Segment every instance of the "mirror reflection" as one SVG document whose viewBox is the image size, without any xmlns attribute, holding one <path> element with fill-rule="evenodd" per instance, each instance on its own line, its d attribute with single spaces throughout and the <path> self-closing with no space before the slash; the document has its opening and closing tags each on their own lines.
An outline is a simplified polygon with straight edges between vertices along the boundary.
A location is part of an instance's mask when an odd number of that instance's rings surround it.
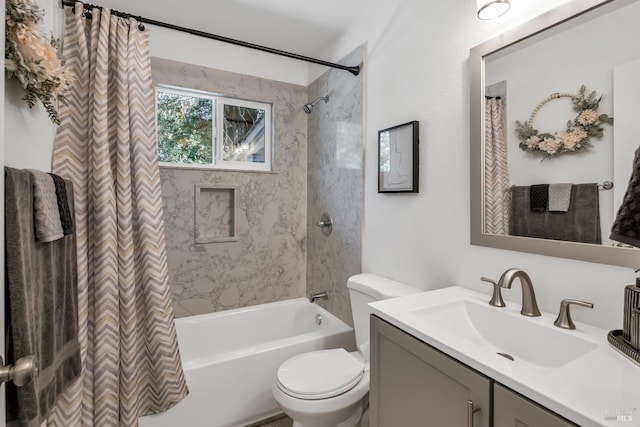
<svg viewBox="0 0 640 427">
<path fill-rule="evenodd" d="M 531 237 L 611 246 L 618 243 L 609 239 L 611 226 L 627 188 L 635 151 L 640 143 L 640 77 L 640 50 L 637 45 L 640 38 L 640 1 L 615 1 L 484 57 L 485 76 L 484 171 L 483 234 Z"/>
</svg>

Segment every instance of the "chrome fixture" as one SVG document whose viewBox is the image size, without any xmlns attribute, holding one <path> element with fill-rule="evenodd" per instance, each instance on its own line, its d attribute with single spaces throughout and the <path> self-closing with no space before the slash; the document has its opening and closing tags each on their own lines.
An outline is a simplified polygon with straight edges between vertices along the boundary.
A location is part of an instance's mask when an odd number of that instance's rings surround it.
<svg viewBox="0 0 640 427">
<path fill-rule="evenodd" d="M 554 322 L 554 325 L 560 328 L 569 329 L 576 329 L 576 327 L 572 320 L 570 313 L 570 305 L 578 305 L 583 307 L 592 308 L 595 306 L 592 303 L 578 300 L 569 299 L 565 299 L 561 301 L 560 310 L 558 316 Z"/>
<path fill-rule="evenodd" d="M 522 270 L 517 268 L 511 268 L 504 272 L 498 281 L 498 285 L 503 288 L 510 288 L 514 279 L 519 278 L 522 288 L 522 305 L 521 314 L 525 316 L 534 317 L 542 316 L 538 308 L 532 283 L 528 274 Z"/>
<path fill-rule="evenodd" d="M 614 183 L 611 181 L 605 181 L 601 184 L 598 184 L 598 188 L 601 189 L 606 190 L 610 190 L 614 187 Z"/>
<path fill-rule="evenodd" d="M 312 102 L 305 105 L 304 107 L 304 111 L 306 114 L 310 114 L 314 108 L 317 103 L 323 99 L 326 104 L 329 100 L 329 96 L 327 93 L 327 95 L 323 97 L 319 97 Z"/>
<path fill-rule="evenodd" d="M 507 353 L 501 352 L 497 352 L 495 353 L 511 361 L 513 361 L 515 360 L 513 356 Z"/>
<path fill-rule="evenodd" d="M 477 0 L 477 15 L 479 19 L 484 20 L 488 20 L 492 19 L 497 18 L 505 14 L 510 8 L 510 0 Z"/>
<path fill-rule="evenodd" d="M 309 297 L 309 301 L 312 303 L 316 302 L 318 300 L 328 300 L 328 293 L 325 291 L 321 291 L 323 292 L 318 292 L 313 294 Z"/>
<path fill-rule="evenodd" d="M 501 288 L 498 283 L 491 279 L 485 277 L 481 277 L 480 280 L 486 282 L 493 284 L 493 290 L 491 299 L 489 303 L 491 306 L 498 307 L 505 307 L 505 303 L 502 297 L 501 292 Z"/>
<path fill-rule="evenodd" d="M 476 406 L 472 400 L 468 400 L 467 405 L 467 427 L 473 427 L 474 425 L 474 415 L 481 410 L 481 408 Z"/>
<path fill-rule="evenodd" d="M 333 224 L 331 216 L 326 212 L 322 212 L 324 213 L 321 215 L 321 219 L 317 224 L 317 226 L 321 228 L 323 234 L 327 236 L 331 234 Z"/>
<path fill-rule="evenodd" d="M 37 376 L 38 372 L 37 362 L 34 356 L 30 355 L 18 359 L 15 363 L 15 365 L 5 365 L 1 356 L 0 359 L 0 384 L 13 380 L 15 386 L 20 387 L 29 384 L 34 377 Z"/>
</svg>

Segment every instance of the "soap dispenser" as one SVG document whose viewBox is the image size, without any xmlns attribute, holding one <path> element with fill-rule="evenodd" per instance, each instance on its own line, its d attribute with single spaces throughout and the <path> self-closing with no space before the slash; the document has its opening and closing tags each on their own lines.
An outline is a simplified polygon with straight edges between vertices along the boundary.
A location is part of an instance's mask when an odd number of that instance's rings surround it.
<svg viewBox="0 0 640 427">
<path fill-rule="evenodd" d="M 631 331 L 638 331 L 639 327 L 640 318 L 638 315 L 634 315 L 633 310 L 640 308 L 640 278 L 636 278 L 635 285 L 628 285 L 625 289 L 623 323 L 623 337 L 628 343 L 632 343 Z M 637 340 L 633 340 L 636 341 L 636 345 L 638 345 Z M 635 350 L 639 350 L 636 346 Z"/>
</svg>

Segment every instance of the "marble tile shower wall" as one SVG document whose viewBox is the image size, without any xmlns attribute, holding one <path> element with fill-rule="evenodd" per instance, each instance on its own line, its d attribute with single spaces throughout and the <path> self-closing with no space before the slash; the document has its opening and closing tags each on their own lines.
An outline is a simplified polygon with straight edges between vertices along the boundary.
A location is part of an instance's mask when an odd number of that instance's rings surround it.
<svg viewBox="0 0 640 427">
<path fill-rule="evenodd" d="M 340 70 L 330 70 L 309 86 L 309 101 L 330 93 L 329 103 L 319 102 L 308 118 L 307 214 L 308 218 L 307 267 L 307 294 L 325 290 L 329 292 L 329 300 L 319 303 L 352 326 L 350 301 L 346 283 L 349 276 L 361 272 L 363 189 L 363 75 L 355 76 Z M 325 210 L 333 217 L 333 230 L 330 236 L 325 236 L 316 225 Z M 361 46 L 342 59 L 340 63 L 347 65 L 362 64 L 364 51 Z"/>
<path fill-rule="evenodd" d="M 164 202 L 170 281 L 176 316 L 180 317 L 304 296 L 306 264 L 307 134 L 307 121 L 302 109 L 307 100 L 307 88 L 300 86 L 161 59 L 153 58 L 152 65 L 154 82 L 202 90 L 248 99 L 272 103 L 274 120 L 274 173 L 261 173 L 161 168 L 161 177 Z M 238 194 L 237 219 L 238 240 L 234 242 L 195 244 L 194 205 L 196 183 L 220 187 L 235 187 Z"/>
</svg>

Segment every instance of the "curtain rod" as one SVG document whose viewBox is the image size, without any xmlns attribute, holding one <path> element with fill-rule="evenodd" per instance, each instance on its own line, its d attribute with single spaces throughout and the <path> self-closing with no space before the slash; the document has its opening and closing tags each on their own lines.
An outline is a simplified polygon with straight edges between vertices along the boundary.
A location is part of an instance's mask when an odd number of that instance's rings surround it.
<svg viewBox="0 0 640 427">
<path fill-rule="evenodd" d="M 154 25 L 202 37 L 261 51 L 290 58 L 343 70 L 348 71 L 357 77 L 360 72 L 360 66 L 347 66 L 297 54 L 264 46 L 246 42 L 198 30 L 167 23 L 130 14 L 113 10 L 112 14 L 127 18 L 132 17 L 143 23 Z M 75 6 L 76 2 L 61 0 L 62 7 L 66 6 L 71 7 Z M 84 7 L 89 10 L 96 8 L 101 10 L 102 7 L 89 4 L 83 3 Z"/>
</svg>

